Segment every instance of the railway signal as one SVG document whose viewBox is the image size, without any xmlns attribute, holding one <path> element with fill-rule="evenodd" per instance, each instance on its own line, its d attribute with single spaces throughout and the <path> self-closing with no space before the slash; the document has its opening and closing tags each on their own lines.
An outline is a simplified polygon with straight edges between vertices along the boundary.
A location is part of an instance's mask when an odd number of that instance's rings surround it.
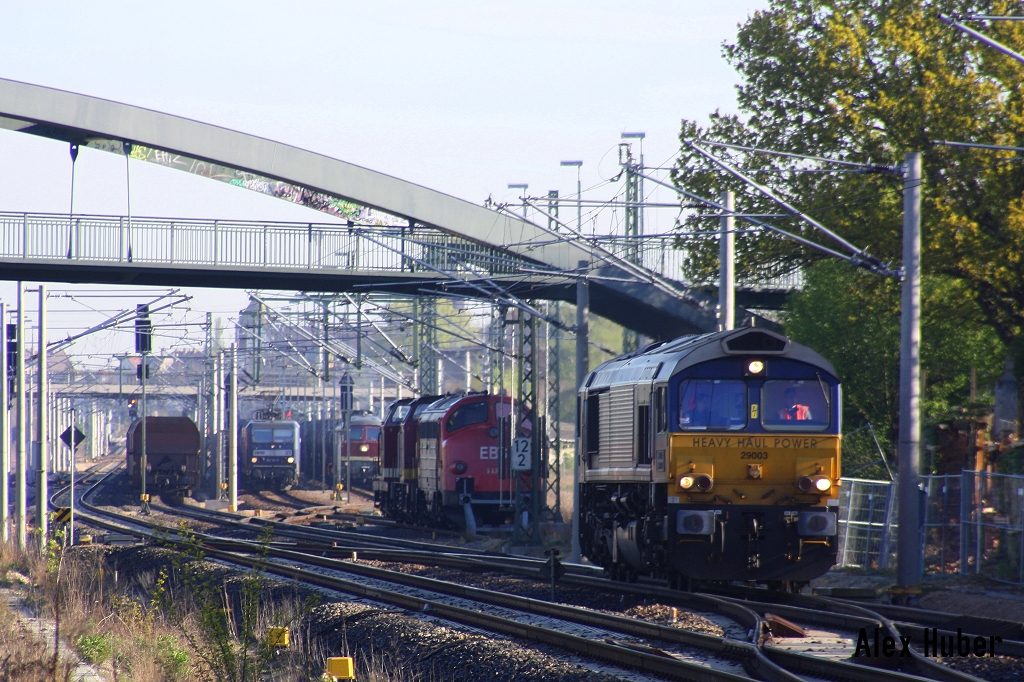
<svg viewBox="0 0 1024 682">
<path fill-rule="evenodd" d="M 541 579 L 550 579 L 551 601 L 555 602 L 555 583 L 564 575 L 565 570 L 562 564 L 558 558 L 560 551 L 555 548 L 550 548 L 543 553 L 550 558 L 540 568 L 540 575 Z"/>
<path fill-rule="evenodd" d="M 18 357 L 18 324 L 7 324 L 6 331 L 6 337 L 7 341 L 6 346 L 8 392 L 10 396 L 16 395 L 16 365 Z"/>
<path fill-rule="evenodd" d="M 76 459 L 77 447 L 83 442 L 85 435 L 75 424 L 75 409 L 71 408 L 71 425 L 60 436 L 60 440 L 71 450 L 70 463 L 70 506 L 68 510 L 68 541 L 70 545 L 74 545 L 74 518 L 75 496 Z"/>
<path fill-rule="evenodd" d="M 149 354 L 152 350 L 152 325 L 149 315 L 149 306 L 144 304 L 139 304 L 136 308 L 135 333 L 135 352 L 141 354 Z"/>
<path fill-rule="evenodd" d="M 141 485 L 141 513 L 149 514 L 149 497 L 146 492 L 147 455 L 146 450 L 146 382 L 150 373 L 147 361 L 147 357 L 152 349 L 152 324 L 149 317 L 149 305 L 141 304 L 136 306 L 135 335 L 135 351 L 140 354 L 140 362 L 137 374 L 142 386 L 141 415 L 141 453 L 140 457 Z"/>
</svg>

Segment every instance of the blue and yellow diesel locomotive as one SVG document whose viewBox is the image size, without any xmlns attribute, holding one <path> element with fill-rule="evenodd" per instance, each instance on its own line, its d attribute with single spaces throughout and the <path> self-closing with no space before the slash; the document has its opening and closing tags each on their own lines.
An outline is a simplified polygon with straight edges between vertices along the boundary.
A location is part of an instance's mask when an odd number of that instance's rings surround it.
<svg viewBox="0 0 1024 682">
<path fill-rule="evenodd" d="M 833 366 L 816 352 L 768 330 L 752 328 L 689 336 L 653 344 L 605 363 L 589 374 L 579 392 L 580 542 L 582 553 L 617 579 L 631 581 L 640 575 L 667 578 L 672 585 L 689 588 L 696 581 L 747 581 L 789 591 L 826 572 L 836 561 L 838 489 L 840 472 L 840 386 Z"/>
</svg>

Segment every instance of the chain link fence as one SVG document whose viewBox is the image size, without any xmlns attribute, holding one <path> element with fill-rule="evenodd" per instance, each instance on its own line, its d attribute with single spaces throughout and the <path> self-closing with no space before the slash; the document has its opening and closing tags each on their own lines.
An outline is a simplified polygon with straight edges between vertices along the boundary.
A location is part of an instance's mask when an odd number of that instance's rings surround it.
<svg viewBox="0 0 1024 682">
<path fill-rule="evenodd" d="M 1000 581 L 1024 585 L 1024 476 L 964 470 L 960 475 L 921 476 L 921 539 L 923 566 L 926 573 L 975 573 Z M 896 566 L 897 486 L 888 481 L 851 478 L 844 478 L 840 489 L 838 566 L 884 570 Z"/>
</svg>

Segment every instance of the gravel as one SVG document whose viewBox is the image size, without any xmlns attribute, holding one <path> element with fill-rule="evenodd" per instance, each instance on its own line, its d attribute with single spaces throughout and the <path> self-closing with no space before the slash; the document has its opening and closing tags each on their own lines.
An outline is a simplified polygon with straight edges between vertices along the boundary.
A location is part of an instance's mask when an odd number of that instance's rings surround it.
<svg viewBox="0 0 1024 682">
<path fill-rule="evenodd" d="M 318 594 L 322 602 L 305 618 L 309 636 L 318 640 L 329 655 L 355 655 L 366 666 L 373 663 L 409 673 L 410 678 L 420 674 L 425 679 L 458 682 L 476 680 L 498 680 L 513 679 L 574 682 L 612 682 L 624 678 L 600 672 L 601 664 L 590 661 L 583 662 L 559 649 L 481 633 L 435 620 L 427 614 L 402 612 L 389 606 L 356 599 L 337 599 L 337 593 L 306 588 L 290 581 L 268 578 L 268 588 L 262 600 L 266 603 Z M 173 551 L 147 546 L 117 548 L 92 547 L 85 551 L 103 552 L 111 575 L 118 575 L 117 581 L 134 580 L 144 591 L 159 569 L 170 565 Z M 230 588 L 244 572 L 210 562 Z M 642 676 L 629 675 L 628 680 L 647 679 Z"/>
</svg>

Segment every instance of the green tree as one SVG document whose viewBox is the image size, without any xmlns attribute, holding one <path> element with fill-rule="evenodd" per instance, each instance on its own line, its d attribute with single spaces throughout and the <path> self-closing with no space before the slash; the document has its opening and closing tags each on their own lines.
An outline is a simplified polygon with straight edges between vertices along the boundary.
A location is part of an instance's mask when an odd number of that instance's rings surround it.
<svg viewBox="0 0 1024 682">
<path fill-rule="evenodd" d="M 1024 66 L 939 22 L 938 13 L 1018 13 L 1017 3 L 992 0 L 937 0 L 771 0 L 768 9 L 754 13 L 739 29 L 736 43 L 724 46 L 725 56 L 743 77 L 738 89 L 739 116 L 713 112 L 706 127 L 684 120 L 680 139 L 732 143 L 860 162 L 899 165 L 905 151 L 924 151 L 923 264 L 926 274 L 945 275 L 963 283 L 962 295 L 971 299 L 1002 340 L 1024 354 L 1020 339 L 1024 320 L 1024 164 L 1012 153 L 932 146 L 932 140 L 959 140 L 1024 147 Z M 894 174 L 843 172 L 792 172 L 823 169 L 819 164 L 733 151 L 733 162 L 838 233 L 883 260 L 898 264 L 901 251 L 902 183 Z M 791 270 L 822 259 L 822 254 L 768 232 L 745 235 L 737 241 L 738 272 L 749 275 Z M 678 187 L 709 198 L 724 189 L 734 189 L 741 211 L 778 213 L 780 208 L 715 168 L 683 144 L 674 177 Z M 680 245 L 687 250 L 691 277 L 711 281 L 717 271 L 717 243 L 705 237 L 680 237 Z M 1024 49 L 1024 22 L 994 22 L 984 30 L 1013 49 Z M 828 240 L 797 220 L 777 220 L 778 226 L 824 244 Z M 687 231 L 714 231 L 718 226 L 698 217 L 687 219 Z"/>
<path fill-rule="evenodd" d="M 845 432 L 871 421 L 884 449 L 891 452 L 896 441 L 899 388 L 900 287 L 894 280 L 882 278 L 837 261 L 822 261 L 807 268 L 805 289 L 793 297 L 785 316 L 785 329 L 792 338 L 821 352 L 836 368 L 843 383 Z M 970 369 L 975 367 L 980 386 L 991 386 L 1002 372 L 1003 345 L 991 327 L 984 324 L 982 312 L 968 295 L 964 283 L 947 276 L 935 275 L 924 278 L 922 297 L 922 369 L 926 377 L 924 399 L 925 418 L 933 421 L 947 415 L 952 407 L 968 403 Z"/>
</svg>

